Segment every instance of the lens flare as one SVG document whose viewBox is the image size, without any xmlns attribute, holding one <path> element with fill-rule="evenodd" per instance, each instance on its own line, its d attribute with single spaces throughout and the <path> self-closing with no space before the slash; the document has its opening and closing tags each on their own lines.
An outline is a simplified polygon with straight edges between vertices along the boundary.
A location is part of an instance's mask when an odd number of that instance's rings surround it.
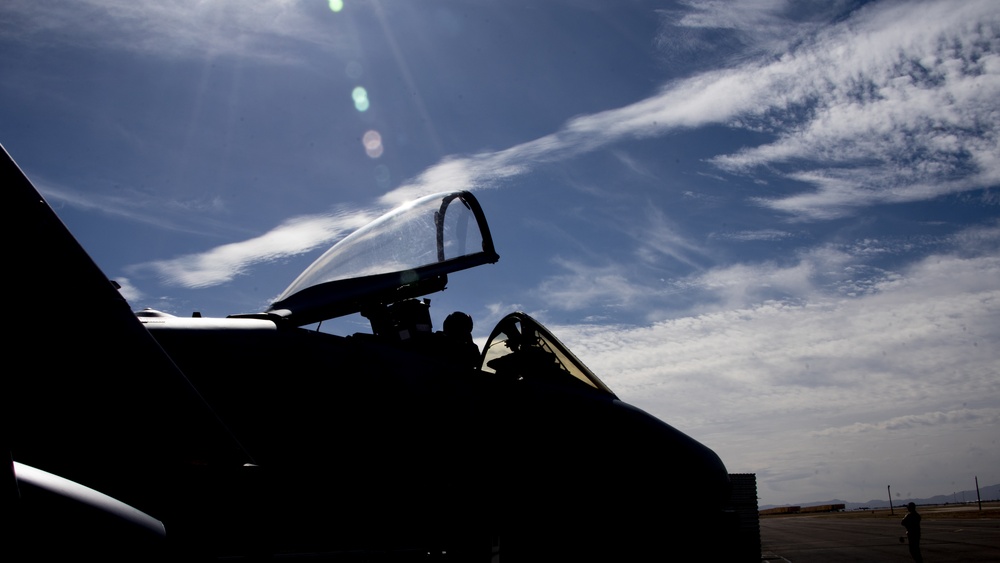
<svg viewBox="0 0 1000 563">
<path fill-rule="evenodd" d="M 343 0 L 329 0 L 329 7 L 334 13 L 339 12 L 343 9 L 344 5 Z"/>
<path fill-rule="evenodd" d="M 376 130 L 368 130 L 363 136 L 362 141 L 367 155 L 371 158 L 379 158 L 384 152 L 381 135 Z"/>
<path fill-rule="evenodd" d="M 356 109 L 361 112 L 365 112 L 370 106 L 367 92 L 364 87 L 358 86 L 352 92 L 352 96 Z"/>
</svg>

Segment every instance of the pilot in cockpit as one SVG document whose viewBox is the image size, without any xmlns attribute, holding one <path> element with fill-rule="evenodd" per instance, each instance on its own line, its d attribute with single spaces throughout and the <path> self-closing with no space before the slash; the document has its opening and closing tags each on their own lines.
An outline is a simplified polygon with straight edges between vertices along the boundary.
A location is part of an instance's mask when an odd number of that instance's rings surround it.
<svg viewBox="0 0 1000 563">
<path fill-rule="evenodd" d="M 478 346 L 472 340 L 473 320 L 471 316 L 461 311 L 456 311 L 447 316 L 443 323 L 443 332 L 441 333 L 447 344 L 448 349 L 454 354 L 460 365 L 467 366 L 473 369 L 479 368 L 480 354 Z"/>
</svg>

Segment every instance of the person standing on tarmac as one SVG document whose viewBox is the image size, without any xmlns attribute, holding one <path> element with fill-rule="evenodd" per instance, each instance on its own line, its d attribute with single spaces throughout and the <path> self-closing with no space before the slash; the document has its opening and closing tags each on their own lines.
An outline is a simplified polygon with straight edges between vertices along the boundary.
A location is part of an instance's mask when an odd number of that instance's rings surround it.
<svg viewBox="0 0 1000 563">
<path fill-rule="evenodd" d="M 922 563 L 922 557 L 919 544 L 921 536 L 921 528 L 920 526 L 921 516 L 916 510 L 916 504 L 910 501 L 907 505 L 907 513 L 902 520 L 901 524 L 906 530 L 906 539 L 908 542 L 909 551 L 914 560 L 918 563 Z"/>
</svg>

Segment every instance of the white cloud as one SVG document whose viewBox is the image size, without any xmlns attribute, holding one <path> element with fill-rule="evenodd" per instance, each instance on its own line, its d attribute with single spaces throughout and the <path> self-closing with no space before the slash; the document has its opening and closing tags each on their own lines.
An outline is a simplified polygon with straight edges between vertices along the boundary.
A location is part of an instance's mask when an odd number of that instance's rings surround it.
<svg viewBox="0 0 1000 563">
<path fill-rule="evenodd" d="M 738 29 L 756 31 L 774 26 L 776 22 L 787 22 L 777 14 L 787 5 L 786 0 L 759 0 L 744 2 L 732 2 L 716 0 L 695 2 L 683 2 L 692 10 L 680 19 L 679 24 L 685 27 L 698 28 L 709 28 Z"/>
<path fill-rule="evenodd" d="M 1000 118 L 995 101 L 1000 93 L 1000 11 L 994 3 L 958 2 L 933 2 L 920 4 L 881 4 L 862 11 L 847 24 L 826 29 L 811 46 L 784 55 L 781 61 L 769 66 L 767 75 L 795 75 L 795 80 L 767 80 L 775 98 L 784 100 L 791 114 L 773 115 L 782 106 L 770 103 L 759 112 L 756 124 L 777 134 L 775 141 L 716 158 L 713 162 L 730 171 L 748 171 L 761 166 L 788 164 L 798 168 L 789 177 L 818 187 L 816 192 L 763 202 L 767 205 L 811 218 L 826 218 L 842 214 L 846 209 L 883 202 L 893 203 L 929 199 L 944 194 L 994 185 L 1000 181 L 996 159 Z M 741 124 L 752 126 L 753 114 L 740 116 Z"/>
<path fill-rule="evenodd" d="M 881 281 L 875 292 L 849 300 L 818 296 L 808 300 L 773 301 L 665 321 L 643 327 L 553 326 L 554 332 L 622 397 L 715 448 L 732 471 L 757 471 L 764 502 L 804 502 L 812 499 L 795 496 L 821 490 L 857 501 L 876 497 L 887 480 L 903 472 L 918 443 L 921 453 L 917 468 L 954 459 L 984 468 L 1000 466 L 1000 455 L 965 445 L 995 433 L 1000 397 L 1000 374 L 993 344 L 1000 339 L 1000 260 L 995 253 L 977 257 L 931 256 L 898 275 Z M 930 495 L 940 492 L 930 476 L 908 475 Z M 868 467 L 873 483 L 844 485 L 858 475 L 859 467 Z M 734 269 L 728 276 L 742 279 Z"/>
<path fill-rule="evenodd" d="M 240 242 L 223 245 L 202 253 L 187 255 L 167 260 L 159 260 L 129 267 L 130 272 L 153 271 L 166 283 L 191 288 L 209 287 L 226 282 L 243 273 L 253 265 L 304 253 L 327 244 L 353 230 L 365 225 L 376 217 L 374 213 L 362 211 L 325 215 L 305 216 L 291 219 L 260 236 Z"/>
<path fill-rule="evenodd" d="M 725 305 L 729 307 L 764 301 L 775 298 L 800 297 L 808 296 L 813 290 L 816 273 L 813 262 L 803 260 L 791 266 L 784 267 L 771 263 L 749 265 L 740 264 L 714 269 L 696 277 L 694 284 L 720 297 Z"/>
<path fill-rule="evenodd" d="M 637 301 L 649 294 L 649 289 L 630 281 L 622 272 L 622 268 L 617 264 L 611 264 L 599 267 L 589 266 L 576 261 L 565 259 L 556 259 L 555 263 L 565 272 L 546 279 L 541 284 L 538 291 L 545 296 L 546 305 L 558 309 L 573 311 L 592 308 L 597 304 L 607 307 L 634 307 Z"/>
<path fill-rule="evenodd" d="M 523 174 L 531 170 L 531 154 L 545 154 L 544 150 L 538 150 L 537 146 L 550 144 L 552 140 L 548 137 L 495 153 L 484 153 L 467 157 L 448 157 L 441 162 L 426 169 L 415 179 L 383 195 L 379 200 L 381 205 L 394 206 L 430 194 L 458 190 L 469 190 L 494 187 L 503 179 Z"/>
<path fill-rule="evenodd" d="M 133 302 L 143 298 L 144 296 L 142 292 L 132 284 L 128 277 L 119 277 L 114 280 L 119 286 L 119 292 L 126 301 Z"/>
</svg>

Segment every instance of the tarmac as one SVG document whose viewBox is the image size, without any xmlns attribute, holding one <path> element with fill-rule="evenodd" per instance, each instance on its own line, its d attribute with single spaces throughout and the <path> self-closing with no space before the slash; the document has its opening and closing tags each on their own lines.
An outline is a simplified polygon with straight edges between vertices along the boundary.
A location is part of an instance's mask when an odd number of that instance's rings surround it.
<svg viewBox="0 0 1000 563">
<path fill-rule="evenodd" d="M 796 563 L 821 563 L 846 561 L 879 563 L 912 561 L 906 543 L 899 542 L 905 531 L 900 524 L 906 508 L 900 508 L 891 515 L 889 510 L 843 512 L 834 514 L 771 516 L 760 519 L 762 561 Z M 1000 503 L 992 503 L 980 511 L 976 505 L 932 507 L 917 507 L 922 516 L 921 552 L 925 562 L 1000 562 Z"/>
</svg>

